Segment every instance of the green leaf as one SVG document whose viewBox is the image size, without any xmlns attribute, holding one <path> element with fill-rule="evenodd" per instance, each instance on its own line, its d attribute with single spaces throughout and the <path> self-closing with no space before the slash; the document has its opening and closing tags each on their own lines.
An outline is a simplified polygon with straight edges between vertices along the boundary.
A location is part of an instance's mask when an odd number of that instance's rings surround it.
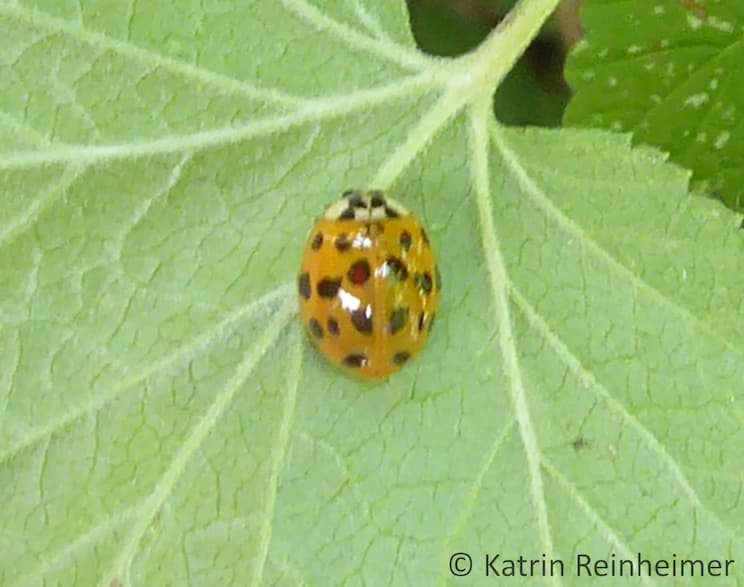
<svg viewBox="0 0 744 587">
<path fill-rule="evenodd" d="M 567 60 L 567 77 L 576 94 L 566 111 L 565 121 L 572 124 L 633 131 L 636 140 L 659 147 L 671 153 L 671 159 L 693 170 L 697 185 L 735 209 L 744 210 L 744 129 L 739 113 L 744 109 L 744 67 L 744 4 L 738 0 L 662 0 L 651 2 L 644 0 L 588 0 L 583 7 L 582 18 L 587 34 Z"/>
<path fill-rule="evenodd" d="M 629 137 L 596 131 L 508 130 L 496 124 L 491 112 L 492 93 L 554 6 L 555 0 L 528 0 L 473 53 L 455 60 L 426 58 L 413 46 L 402 2 L 261 0 L 250 2 L 136 3 L 100 6 L 96 3 L 0 3 L 2 121 L 7 130 L 0 155 L 0 458 L 0 585 L 297 585 L 454 583 L 448 560 L 456 550 L 473 554 L 475 583 L 483 582 L 483 555 L 564 558 L 567 584 L 575 582 L 575 555 L 744 560 L 742 412 L 744 247 L 738 217 L 715 202 L 687 194 L 688 174 L 649 148 L 631 149 Z M 295 319 L 295 277 L 307 228 L 325 206 L 350 185 L 390 187 L 427 224 L 445 278 L 441 313 L 428 346 L 409 366 L 384 383 L 362 383 L 337 372 L 310 347 Z M 735 564 L 727 581 L 744 579 Z"/>
</svg>

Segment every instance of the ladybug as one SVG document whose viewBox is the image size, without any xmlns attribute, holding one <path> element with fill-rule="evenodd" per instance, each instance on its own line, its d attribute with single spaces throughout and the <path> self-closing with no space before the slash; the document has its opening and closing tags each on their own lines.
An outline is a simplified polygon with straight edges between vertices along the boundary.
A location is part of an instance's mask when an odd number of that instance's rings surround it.
<svg viewBox="0 0 744 587">
<path fill-rule="evenodd" d="M 424 345 L 434 322 L 441 291 L 441 278 L 430 242 L 421 223 L 400 204 L 379 190 L 350 190 L 327 209 L 322 217 L 317 219 L 309 234 L 297 281 L 301 319 L 316 347 L 333 363 L 363 378 L 372 379 L 385 378 L 408 362 Z"/>
</svg>

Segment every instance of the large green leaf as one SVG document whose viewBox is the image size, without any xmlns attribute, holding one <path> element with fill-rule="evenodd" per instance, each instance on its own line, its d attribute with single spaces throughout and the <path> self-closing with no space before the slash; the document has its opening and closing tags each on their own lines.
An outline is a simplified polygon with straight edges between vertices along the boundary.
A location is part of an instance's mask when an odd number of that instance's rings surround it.
<svg viewBox="0 0 744 587">
<path fill-rule="evenodd" d="M 448 560 L 456 550 L 472 553 L 474 583 L 485 582 L 483 555 L 564 558 L 567 583 L 575 583 L 575 555 L 744 560 L 742 417 L 744 255 L 737 217 L 713 201 L 687 195 L 688 174 L 648 149 L 631 149 L 628 137 L 599 132 L 508 130 L 496 125 L 489 108 L 493 91 L 556 2 L 528 0 L 476 52 L 456 60 L 432 60 L 415 51 L 402 2 L 259 1 L 171 3 L 0 3 L 2 125 L 0 236 L 0 585 L 297 585 L 454 583 Z M 389 187 L 425 220 L 439 253 L 445 288 L 439 321 L 423 354 L 386 383 L 362 383 L 340 374 L 313 351 L 295 320 L 294 276 L 312 218 L 349 185 Z M 736 564 L 728 581 L 744 578 Z"/>
<path fill-rule="evenodd" d="M 740 114 L 744 107 L 744 17 L 744 4 L 739 0 L 625 0 L 586 0 L 581 19 L 588 33 L 567 61 L 567 76 L 576 94 L 569 104 L 565 118 L 570 123 L 633 131 L 637 140 L 663 148 L 671 154 L 672 159 L 692 169 L 699 185 L 737 210 L 744 210 L 744 125 Z"/>
</svg>

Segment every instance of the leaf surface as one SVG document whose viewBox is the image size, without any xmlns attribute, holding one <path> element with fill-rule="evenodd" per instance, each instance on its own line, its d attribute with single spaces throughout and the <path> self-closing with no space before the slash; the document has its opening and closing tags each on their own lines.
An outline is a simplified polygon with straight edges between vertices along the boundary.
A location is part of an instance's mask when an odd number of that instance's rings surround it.
<svg viewBox="0 0 744 587">
<path fill-rule="evenodd" d="M 489 106 L 503 43 L 528 42 L 528 17 L 539 27 L 538 2 L 525 3 L 514 23 L 459 60 L 429 59 L 413 48 L 402 2 L 317 3 L 266 0 L 249 3 L 133 3 L 124 11 L 91 3 L 0 3 L 3 43 L 2 116 L 7 129 L 0 161 L 0 362 L 0 583 L 4 585 L 208 585 L 448 584 L 450 554 L 469 551 L 481 570 L 485 553 L 566 560 L 566 584 L 574 583 L 576 554 L 744 560 L 742 486 L 743 260 L 739 218 L 715 202 L 687 194 L 688 174 L 649 148 L 632 148 L 628 137 L 596 131 L 507 130 L 494 122 Z M 312 350 L 295 319 L 295 276 L 308 226 L 324 207 L 350 185 L 388 187 L 424 220 L 439 255 L 445 288 L 441 312 L 427 349 L 385 384 L 362 383 L 340 374 Z"/>
<path fill-rule="evenodd" d="M 744 4 L 736 0 L 662 0 L 651 2 L 644 0 L 589 0 L 582 9 L 582 23 L 588 33 L 569 57 L 566 76 L 576 93 L 566 110 L 565 119 L 570 124 L 632 131 L 637 141 L 653 145 L 668 151 L 674 161 L 693 170 L 696 184 L 740 212 L 744 207 L 744 125 L 740 114 L 744 108 L 744 67 Z"/>
</svg>

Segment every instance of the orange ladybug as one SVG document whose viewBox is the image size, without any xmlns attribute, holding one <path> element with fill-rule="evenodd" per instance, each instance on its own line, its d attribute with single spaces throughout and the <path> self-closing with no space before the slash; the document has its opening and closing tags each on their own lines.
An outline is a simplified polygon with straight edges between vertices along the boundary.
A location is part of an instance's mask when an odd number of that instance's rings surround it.
<svg viewBox="0 0 744 587">
<path fill-rule="evenodd" d="M 435 319 L 441 292 L 441 279 L 430 242 L 421 223 L 400 204 L 379 190 L 346 192 L 317 219 L 309 234 L 298 277 L 300 317 L 316 347 L 333 363 L 364 378 L 375 379 L 385 378 L 401 367 L 424 346 Z"/>
</svg>

